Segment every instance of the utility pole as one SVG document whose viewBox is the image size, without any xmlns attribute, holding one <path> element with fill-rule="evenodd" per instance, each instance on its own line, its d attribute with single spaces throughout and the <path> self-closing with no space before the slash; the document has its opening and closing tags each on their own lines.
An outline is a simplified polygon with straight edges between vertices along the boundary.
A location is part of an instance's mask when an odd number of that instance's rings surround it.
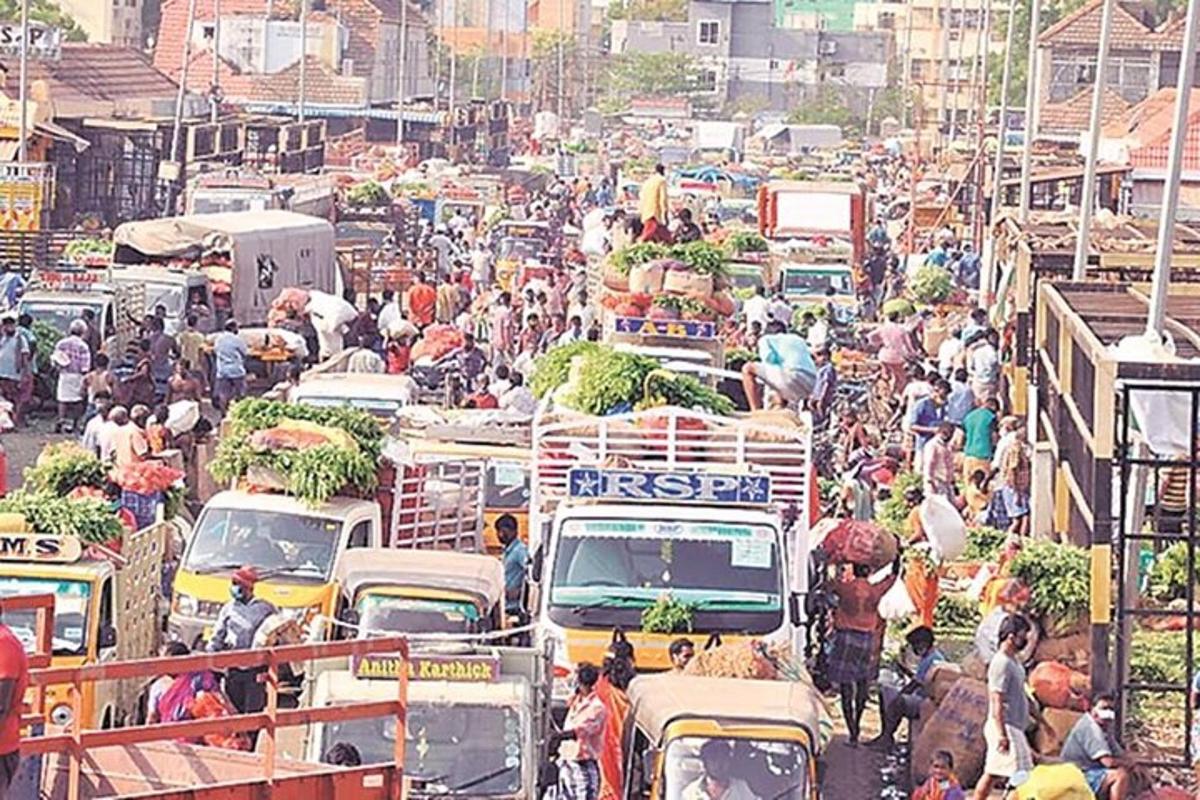
<svg viewBox="0 0 1200 800">
<path fill-rule="evenodd" d="M 307 63 L 307 32 L 308 10 L 308 0 L 301 0 L 300 21 L 300 54 L 299 77 L 298 120 L 301 125 L 305 122 Z"/>
<path fill-rule="evenodd" d="M 502 7 L 502 13 L 500 33 L 500 48 L 501 52 L 500 75 L 500 92 L 499 96 L 501 100 L 507 100 L 507 91 L 509 59 L 507 34 L 509 23 L 509 17 L 508 0 L 500 0 Z"/>
<path fill-rule="evenodd" d="M 397 77 L 398 84 L 396 105 L 397 109 L 397 119 L 396 146 L 400 149 L 404 143 L 404 112 L 406 96 L 407 52 L 408 24 L 408 6 L 409 0 L 400 0 L 400 16 Z"/>
<path fill-rule="evenodd" d="M 19 162 L 24 164 L 27 160 L 28 118 L 28 73 L 29 19 L 30 0 L 23 0 L 22 4 L 20 25 L 21 29 L 21 35 L 19 71 L 19 93 L 20 113 L 18 155 Z"/>
<path fill-rule="evenodd" d="M 946 0 L 944 9 L 942 0 L 938 0 L 935 15 L 939 28 L 939 61 L 938 78 L 939 84 L 936 127 L 937 131 L 937 142 L 942 143 L 942 125 L 945 119 L 946 111 L 946 91 L 949 81 L 948 59 L 949 55 L 949 35 L 952 0 Z"/>
<path fill-rule="evenodd" d="M 1037 101 L 1039 77 L 1039 71 L 1037 67 L 1037 40 L 1040 28 L 1041 0 L 1030 0 L 1031 4 L 1028 47 L 1027 54 L 1027 76 L 1025 122 L 1025 139 L 1022 154 L 1020 197 L 1020 206 L 1018 210 L 1018 218 L 1023 226 L 1028 223 L 1032 194 L 1032 150 L 1038 127 L 1037 112 Z"/>
<path fill-rule="evenodd" d="M 1096 193 L 1098 150 L 1100 134 L 1103 97 L 1106 84 L 1106 74 L 1114 12 L 1114 0 L 1103 0 L 1103 6 L 1100 37 L 1089 125 L 1089 147 L 1085 155 L 1085 170 L 1072 276 L 1074 280 L 1082 280 L 1086 273 L 1090 232 Z"/>
<path fill-rule="evenodd" d="M 452 145 L 454 141 L 456 94 L 457 66 L 457 51 L 458 37 L 457 32 L 458 28 L 457 7 L 456 0 L 450 0 L 450 29 L 454 39 L 447 47 L 449 56 L 448 83 L 448 109 L 450 117 L 451 132 L 450 141 Z"/>
<path fill-rule="evenodd" d="M 907 126 L 912 126 L 914 117 L 913 108 L 915 104 L 912 93 L 912 47 L 913 19 L 915 0 L 907 0 L 906 27 L 903 64 L 902 89 L 904 101 L 904 110 L 905 118 L 902 122 Z"/>
<path fill-rule="evenodd" d="M 958 116 L 960 105 L 960 98 L 963 86 L 962 73 L 962 67 L 966 29 L 967 0 L 961 0 L 959 11 L 959 20 L 957 42 L 957 49 L 955 58 L 952 107 L 950 122 L 950 142 L 954 142 L 957 138 L 958 128 Z M 954 16 L 951 12 L 951 22 Z"/>
<path fill-rule="evenodd" d="M 221 13 L 221 0 L 214 0 L 214 21 L 212 49 L 213 66 L 212 70 L 211 103 L 211 123 L 216 124 L 219 117 L 220 78 L 219 73 L 220 51 Z"/>
<path fill-rule="evenodd" d="M 1009 0 L 1004 64 L 1002 77 L 997 142 L 993 169 L 992 192 L 988 217 L 989 233 L 998 218 L 1002 203 L 1003 192 L 1002 187 L 1004 152 L 1007 129 L 1008 97 L 1010 84 L 1012 59 L 1011 54 L 1014 41 L 1016 0 Z M 994 282 L 994 268 L 996 259 L 994 235 L 986 235 L 984 239 L 984 248 L 982 253 L 981 280 L 978 301 L 981 308 L 988 309 Z"/>
<path fill-rule="evenodd" d="M 188 68 L 191 56 L 191 43 L 196 11 L 197 0 L 189 0 L 187 19 L 178 90 L 176 100 L 170 149 L 170 161 L 178 172 L 169 190 L 166 204 L 168 213 L 173 213 L 179 184 L 183 177 L 183 170 L 180 155 L 182 121 L 188 76 Z"/>
<path fill-rule="evenodd" d="M 559 0 L 559 33 L 557 45 L 557 113 L 560 132 L 564 123 L 565 87 L 565 71 L 564 67 L 565 59 L 564 53 L 566 33 L 565 8 L 565 0 Z"/>
<path fill-rule="evenodd" d="M 973 199 L 974 219 L 972 240 L 981 252 L 986 233 L 985 198 L 985 188 L 988 164 L 985 153 L 985 125 L 987 108 L 988 60 L 992 21 L 992 0 L 984 0 L 982 24 L 976 42 L 975 57 L 972 61 L 971 85 L 973 93 L 967 127 L 975 127 L 977 157 L 975 167 L 975 195 Z"/>
<path fill-rule="evenodd" d="M 1189 0 L 1182 55 L 1177 84 L 1175 112 L 1157 239 L 1147 332 L 1161 336 L 1165 320 L 1165 309 L 1170 278 L 1170 264 L 1174 246 L 1174 231 L 1178 207 L 1180 180 L 1187 132 L 1192 80 L 1196 66 L 1196 51 L 1200 41 L 1200 0 Z"/>
<path fill-rule="evenodd" d="M 972 97 L 968 104 L 968 116 L 965 126 L 965 130 L 970 130 L 974 125 L 979 104 L 980 78 L 982 73 L 984 87 L 986 87 L 987 59 L 988 45 L 990 38 L 991 12 L 992 0 L 984 0 L 981 11 L 982 17 L 981 24 L 976 27 L 977 35 L 968 82 L 971 88 Z"/>
</svg>

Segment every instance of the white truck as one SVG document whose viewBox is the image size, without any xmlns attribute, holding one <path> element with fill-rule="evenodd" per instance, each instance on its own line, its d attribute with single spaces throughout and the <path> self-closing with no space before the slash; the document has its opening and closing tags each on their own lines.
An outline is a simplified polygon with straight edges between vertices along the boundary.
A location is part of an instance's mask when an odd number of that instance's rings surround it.
<svg viewBox="0 0 1200 800">
<path fill-rule="evenodd" d="M 786 643 L 800 653 L 804 645 L 804 601 L 808 586 L 808 529 L 811 483 L 811 419 L 805 414 L 774 417 L 721 417 L 670 407 L 602 417 L 581 415 L 545 406 L 534 419 L 530 536 L 531 607 L 535 612 L 535 641 L 554 652 L 555 699 L 565 698 L 565 679 L 580 661 L 601 663 L 614 627 L 622 627 L 635 647 L 638 669 L 668 669 L 668 644 L 682 632 L 641 632 L 644 611 L 669 599 L 689 610 L 692 639 L 720 635 L 727 644 L 746 636 Z"/>
<path fill-rule="evenodd" d="M 110 357 L 117 358 L 122 354 L 127 343 L 135 337 L 145 309 L 145 288 L 141 285 L 118 280 L 111 270 L 64 267 L 57 269 L 37 270 L 32 274 L 29 285 L 18 303 L 18 311 L 46 324 L 65 335 L 72 321 L 80 318 L 85 310 L 93 312 L 101 336 L 102 348 Z"/>
<path fill-rule="evenodd" d="M 186 202 L 186 214 L 204 214 L 274 210 L 285 210 L 333 221 L 335 216 L 336 184 L 332 175 L 316 175 L 296 174 L 266 175 L 232 169 L 198 176 L 189 183 Z"/>
<path fill-rule="evenodd" d="M 164 282 L 174 281 L 172 273 L 190 273 L 202 275 L 209 287 L 207 302 L 219 318 L 230 315 L 245 327 L 265 323 L 272 301 L 287 287 L 338 293 L 343 284 L 334 257 L 334 228 L 327 220 L 283 210 L 267 210 L 184 216 L 128 222 L 114 229 L 113 279 L 120 281 L 122 270 L 130 268 L 161 268 Z M 159 300 L 167 307 L 168 318 L 184 319 L 193 304 L 194 288 L 184 285 L 186 289 Z M 127 273 L 133 281 L 145 281 L 143 272 Z"/>
</svg>

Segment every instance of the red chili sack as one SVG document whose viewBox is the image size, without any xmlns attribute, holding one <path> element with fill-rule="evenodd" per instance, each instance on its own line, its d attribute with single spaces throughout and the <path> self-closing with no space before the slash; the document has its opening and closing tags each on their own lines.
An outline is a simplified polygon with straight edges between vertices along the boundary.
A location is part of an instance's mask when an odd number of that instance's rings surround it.
<svg viewBox="0 0 1200 800">
<path fill-rule="evenodd" d="M 1035 666 L 1029 675 L 1028 681 L 1038 701 L 1047 707 L 1080 711 L 1088 710 L 1088 677 L 1057 661 L 1046 661 Z"/>
</svg>

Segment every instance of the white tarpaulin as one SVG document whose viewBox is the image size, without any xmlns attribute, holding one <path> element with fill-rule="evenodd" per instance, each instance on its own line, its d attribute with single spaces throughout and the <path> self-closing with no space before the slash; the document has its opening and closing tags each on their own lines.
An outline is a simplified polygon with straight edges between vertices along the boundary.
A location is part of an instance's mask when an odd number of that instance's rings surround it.
<svg viewBox="0 0 1200 800">
<path fill-rule="evenodd" d="M 1137 428 L 1154 454 L 1160 457 L 1187 456 L 1191 451 L 1190 433 L 1191 396 L 1189 392 L 1165 390 L 1161 391 L 1135 389 L 1130 391 L 1130 408 Z M 1169 339 L 1165 345 L 1151 335 L 1142 334 L 1125 337 L 1109 349 L 1118 360 L 1151 363 L 1183 362 L 1176 354 Z"/>
</svg>

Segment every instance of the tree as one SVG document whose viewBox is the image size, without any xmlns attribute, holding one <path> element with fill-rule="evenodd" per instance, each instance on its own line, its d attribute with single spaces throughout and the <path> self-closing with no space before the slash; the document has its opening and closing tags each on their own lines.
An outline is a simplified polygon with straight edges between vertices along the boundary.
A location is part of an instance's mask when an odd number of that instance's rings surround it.
<svg viewBox="0 0 1200 800">
<path fill-rule="evenodd" d="M 818 89 L 816 96 L 802 102 L 788 117 L 789 122 L 796 124 L 831 124 L 839 126 L 844 130 L 861 127 L 862 122 L 848 107 L 837 92 L 823 86 Z"/>
<path fill-rule="evenodd" d="M 70 41 L 86 41 L 86 34 L 74 19 L 66 13 L 52 0 L 31 0 L 30 7 L 30 20 L 61 29 L 65 40 Z M 20 19 L 21 7 L 21 0 L 0 0 L 0 19 L 17 23 Z"/>
<path fill-rule="evenodd" d="M 611 60 L 607 75 L 610 90 L 622 97 L 670 95 L 691 93 L 697 89 L 698 65 L 695 58 L 686 53 L 669 51 L 665 52 L 632 52 L 619 55 Z"/>
<path fill-rule="evenodd" d="M 612 0 L 608 7 L 608 20 L 668 21 L 682 22 L 687 20 L 687 0 Z"/>
<path fill-rule="evenodd" d="M 558 64 L 560 42 L 562 48 L 563 60 L 562 79 L 565 85 L 564 98 L 567 110 L 572 106 L 572 76 L 581 75 L 578 47 L 575 37 L 569 33 L 555 30 L 534 30 L 530 57 L 530 70 L 532 91 L 538 108 L 547 109 L 556 109 L 560 75 Z"/>
</svg>

